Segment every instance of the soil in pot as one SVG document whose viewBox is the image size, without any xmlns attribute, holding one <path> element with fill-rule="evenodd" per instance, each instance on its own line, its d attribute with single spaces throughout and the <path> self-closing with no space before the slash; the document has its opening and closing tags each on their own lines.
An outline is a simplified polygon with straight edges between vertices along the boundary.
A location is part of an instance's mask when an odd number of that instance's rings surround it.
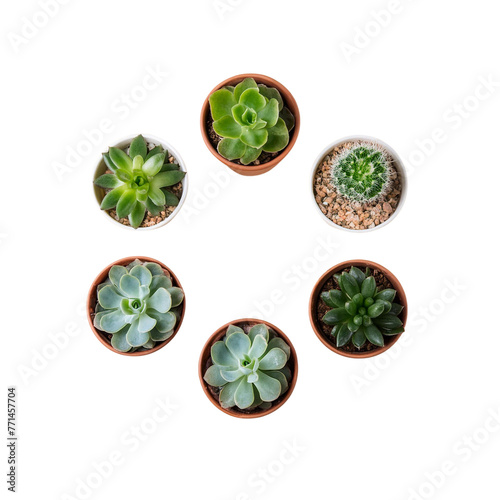
<svg viewBox="0 0 500 500">
<path fill-rule="evenodd" d="M 315 173 L 314 182 L 314 195 L 319 208 L 326 217 L 336 224 L 347 229 L 356 230 L 372 229 L 388 220 L 396 210 L 401 198 L 402 187 L 400 174 L 395 166 L 394 158 L 386 151 L 390 164 L 390 184 L 386 192 L 374 200 L 363 203 L 349 200 L 339 192 L 333 181 L 332 172 L 332 167 L 337 156 L 352 148 L 360 142 L 349 141 L 336 147 L 329 153 L 325 157 L 319 165 Z"/>
<path fill-rule="evenodd" d="M 292 375 L 288 388 L 285 393 L 279 396 L 279 398 L 270 403 L 266 403 L 261 407 L 250 409 L 241 409 L 236 406 L 224 409 L 220 406 L 219 397 L 222 388 L 209 385 L 202 377 L 213 363 L 210 353 L 211 348 L 214 343 L 225 338 L 227 327 L 220 331 L 219 335 L 215 336 L 210 345 L 205 347 L 202 356 L 207 353 L 206 358 L 200 366 L 201 370 L 200 377 L 203 385 L 212 397 L 212 401 L 216 403 L 225 412 L 235 416 L 248 417 L 255 417 L 267 415 L 282 405 L 289 397 L 294 388 L 297 377 L 296 355 L 294 349 L 289 340 L 282 335 L 271 325 L 263 321 L 254 320 L 256 321 L 241 321 L 231 322 L 232 325 L 240 327 L 247 335 L 253 326 L 264 323 L 268 326 L 270 332 L 273 332 L 275 336 L 285 341 L 291 347 L 291 355 L 286 365 L 290 370 Z"/>
<path fill-rule="evenodd" d="M 321 320 L 324 316 L 331 308 L 327 306 L 321 298 L 321 293 L 334 289 L 340 290 L 340 288 L 333 275 L 325 282 L 319 294 L 317 302 L 315 305 L 315 311 L 317 322 L 321 329 L 324 339 L 338 350 L 348 353 L 360 353 L 371 352 L 382 349 L 368 342 L 359 350 L 350 342 L 343 347 L 337 347 L 335 338 L 331 334 L 332 330 L 332 326 L 327 325 Z M 390 280 L 387 278 L 383 272 L 377 269 L 370 268 L 372 276 L 375 278 L 377 290 L 385 289 L 394 287 Z M 339 274 L 350 271 L 351 267 L 347 267 L 337 272 Z M 384 336 L 386 345 L 395 336 Z M 400 299 L 397 292 L 394 303 L 399 303 Z M 367 268 L 360 268 L 364 271 Z"/>
<path fill-rule="evenodd" d="M 152 227 L 160 223 L 169 217 L 175 210 L 178 206 L 167 206 L 156 216 L 147 210 L 146 209 L 145 217 L 139 227 L 140 228 Z M 168 187 L 168 190 L 172 192 L 180 201 L 183 193 L 183 184 L 181 180 L 179 183 Z M 130 226 L 130 222 L 128 218 L 118 218 L 115 208 L 110 210 L 106 210 L 107 214 L 115 220 L 125 226 Z M 169 163 L 178 164 L 175 156 L 169 155 L 168 159 Z M 150 151 L 158 145 L 148 141 L 148 151 Z M 103 193 L 103 197 L 111 190 L 109 189 L 102 189 Z M 113 173 L 109 170 L 106 170 L 107 174 Z M 125 150 L 128 155 L 129 148 Z"/>
</svg>

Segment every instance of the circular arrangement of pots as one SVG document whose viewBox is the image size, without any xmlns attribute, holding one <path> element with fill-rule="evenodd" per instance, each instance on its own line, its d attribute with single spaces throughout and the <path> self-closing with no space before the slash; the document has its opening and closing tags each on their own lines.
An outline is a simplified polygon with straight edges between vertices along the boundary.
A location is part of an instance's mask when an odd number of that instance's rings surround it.
<svg viewBox="0 0 500 500">
<path fill-rule="evenodd" d="M 260 319 L 244 318 L 225 324 L 209 337 L 200 354 L 198 372 L 202 388 L 209 401 L 223 413 L 243 420 L 266 416 L 283 406 L 294 390 L 298 375 L 297 353 L 290 339 L 277 327 Z M 243 176 L 256 176 L 270 171 L 288 155 L 296 143 L 300 128 L 300 113 L 293 95 L 278 81 L 261 74 L 242 74 L 227 79 L 216 86 L 203 102 L 200 119 L 201 132 L 206 148 L 223 164 Z M 185 293 L 176 275 L 160 261 L 147 257 L 126 257 L 108 265 L 95 278 L 88 293 L 86 307 L 89 324 L 98 341 L 112 352 L 131 357 L 147 355 L 164 348 L 180 330 L 186 310 Z M 312 329 L 323 345 L 341 356 L 363 359 L 381 354 L 394 345 L 404 331 L 408 315 L 407 299 L 401 283 L 388 269 L 374 262 L 358 259 L 337 264 L 322 275 L 312 290 L 309 303 L 309 316 Z M 345 137 L 330 144 L 318 156 L 313 165 L 310 188 L 316 210 L 329 226 L 345 231 L 366 232 L 387 226 L 401 211 L 406 197 L 408 182 L 403 162 L 395 150 L 379 139 L 362 135 Z M 187 195 L 188 179 L 186 166 L 180 155 L 169 143 L 150 135 L 128 137 L 114 145 L 102 156 L 93 173 L 94 197 L 105 217 L 121 227 L 142 231 L 164 227 L 179 213 Z"/>
</svg>

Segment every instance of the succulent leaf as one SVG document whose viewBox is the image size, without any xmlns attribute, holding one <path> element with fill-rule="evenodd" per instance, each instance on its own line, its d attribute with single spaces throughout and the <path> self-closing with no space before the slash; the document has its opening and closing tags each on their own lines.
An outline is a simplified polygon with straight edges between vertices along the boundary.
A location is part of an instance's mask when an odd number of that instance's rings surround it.
<svg viewBox="0 0 500 500">
<path fill-rule="evenodd" d="M 126 336 L 127 341 L 131 347 L 140 347 L 148 342 L 150 338 L 149 331 L 141 331 L 139 323 L 141 321 L 138 319 L 131 324 Z"/>
<path fill-rule="evenodd" d="M 116 172 L 116 171 L 118 168 L 113 162 L 110 157 L 109 153 L 103 153 L 103 158 L 104 162 L 108 169 L 112 171 L 112 172 Z"/>
<path fill-rule="evenodd" d="M 234 88 L 234 96 L 236 101 L 239 102 L 241 96 L 247 89 L 252 88 L 258 88 L 257 84 L 253 78 L 246 78 L 241 82 L 237 84 Z"/>
<path fill-rule="evenodd" d="M 364 298 L 373 298 L 374 295 L 376 291 L 376 284 L 374 276 L 370 276 L 365 279 L 362 284 L 361 289 L 361 293 Z"/>
<path fill-rule="evenodd" d="M 229 160 L 234 160 L 240 158 L 244 156 L 247 149 L 247 147 L 239 138 L 235 139 L 227 138 L 223 138 L 219 143 L 217 148 L 219 153 L 224 157 Z"/>
<path fill-rule="evenodd" d="M 387 329 L 391 330 L 402 326 L 402 322 L 401 321 L 397 316 L 391 314 L 387 314 L 374 319 L 374 323 L 378 326 Z"/>
<path fill-rule="evenodd" d="M 275 88 L 271 87 L 267 87 L 267 86 L 263 84 L 259 84 L 258 87 L 260 93 L 270 101 L 274 98 L 278 103 L 278 111 L 282 111 L 284 109 L 284 105 L 283 100 L 279 91 Z"/>
<path fill-rule="evenodd" d="M 246 145 L 257 149 L 261 148 L 265 145 L 268 138 L 268 130 L 264 129 L 252 129 L 245 127 L 238 135 L 241 141 Z"/>
<path fill-rule="evenodd" d="M 268 136 L 266 144 L 263 147 L 264 151 L 269 152 L 277 152 L 282 150 L 288 145 L 289 139 L 289 133 L 286 125 L 282 118 L 278 118 L 276 124 L 268 129 Z"/>
<path fill-rule="evenodd" d="M 123 352 L 127 352 L 131 350 L 132 346 L 127 342 L 127 332 L 124 328 L 124 330 L 114 334 L 111 339 L 111 343 L 112 347 L 119 351 Z"/>
<path fill-rule="evenodd" d="M 382 347 L 384 346 L 384 340 L 382 334 L 378 328 L 374 325 L 372 324 L 364 328 L 364 331 L 367 339 L 371 344 Z"/>
<path fill-rule="evenodd" d="M 116 188 L 106 194 L 103 199 L 100 206 L 101 210 L 108 210 L 115 207 L 122 195 L 127 188 L 126 184 Z"/>
<path fill-rule="evenodd" d="M 366 338 L 364 328 L 359 328 L 353 335 L 351 339 L 351 340 L 353 344 L 356 348 L 361 349 L 366 342 Z"/>
<path fill-rule="evenodd" d="M 95 184 L 100 187 L 110 189 L 112 189 L 122 185 L 122 182 L 118 179 L 116 175 L 110 174 L 104 174 L 95 180 Z"/>
<path fill-rule="evenodd" d="M 112 146 L 109 150 L 109 155 L 113 163 L 120 169 L 131 172 L 133 164 L 131 159 L 124 151 L 120 149 Z"/>
<path fill-rule="evenodd" d="M 130 146 L 129 156 L 133 159 L 137 156 L 140 156 L 145 161 L 147 154 L 147 146 L 144 136 L 140 135 L 134 138 Z"/>
<path fill-rule="evenodd" d="M 257 371 L 258 379 L 254 384 L 257 389 L 262 401 L 267 402 L 271 402 L 275 400 L 280 396 L 281 392 L 281 385 L 279 381 L 263 372 L 264 371 Z"/>
<path fill-rule="evenodd" d="M 227 383 L 227 380 L 220 375 L 221 370 L 220 366 L 216 365 L 211 365 L 205 373 L 204 378 L 207 383 L 216 387 L 220 387 Z"/>
<path fill-rule="evenodd" d="M 231 114 L 231 109 L 238 103 L 234 95 L 234 92 L 227 89 L 221 89 L 216 91 L 210 96 L 209 100 L 212 116 L 215 121 L 223 117 Z"/>
<path fill-rule="evenodd" d="M 386 289 L 379 292 L 374 296 L 375 300 L 384 300 L 389 302 L 393 301 L 396 295 L 396 291 L 392 289 Z"/>
<path fill-rule="evenodd" d="M 352 266 L 349 272 L 350 275 L 354 278 L 355 278 L 358 283 L 359 286 L 361 287 L 366 277 L 365 273 L 358 268 L 354 266 Z"/>
<path fill-rule="evenodd" d="M 227 337 L 226 342 L 226 346 L 236 359 L 243 359 L 244 355 L 250 350 L 251 342 L 249 338 L 245 333 L 235 332 Z"/>
</svg>

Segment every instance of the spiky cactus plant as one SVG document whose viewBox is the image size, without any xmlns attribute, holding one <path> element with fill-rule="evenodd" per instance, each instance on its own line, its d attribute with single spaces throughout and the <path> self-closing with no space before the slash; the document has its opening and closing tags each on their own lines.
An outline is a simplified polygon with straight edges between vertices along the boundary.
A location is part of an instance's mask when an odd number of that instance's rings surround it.
<svg viewBox="0 0 500 500">
<path fill-rule="evenodd" d="M 209 385 L 220 388 L 219 399 L 222 408 L 236 407 L 242 410 L 251 410 L 258 407 L 262 409 L 269 408 L 273 402 L 288 390 L 288 385 L 292 378 L 292 373 L 287 364 L 291 354 L 291 350 L 287 343 L 277 335 L 264 324 L 257 324 L 251 328 L 247 335 L 241 327 L 233 325 L 229 327 L 223 340 L 214 343 L 211 349 L 211 357 L 213 365 L 208 368 L 204 375 L 204 379 Z"/>
<path fill-rule="evenodd" d="M 117 350 L 123 352 L 131 352 L 140 348 L 149 349 L 173 335 L 184 297 L 183 290 L 173 286 L 171 279 L 166 276 L 161 266 L 155 263 L 136 260 L 126 266 L 114 265 L 109 271 L 107 280 L 98 286 L 98 302 L 95 310 L 94 325 L 96 329 L 112 334 L 111 345 Z"/>
<path fill-rule="evenodd" d="M 363 142 L 354 145 L 351 149 L 347 149 L 336 157 L 333 164 L 332 171 L 333 183 L 341 194 L 350 200 L 361 202 L 361 203 L 374 200 L 386 192 L 390 182 L 390 160 L 386 152 L 379 145 Z"/>
</svg>

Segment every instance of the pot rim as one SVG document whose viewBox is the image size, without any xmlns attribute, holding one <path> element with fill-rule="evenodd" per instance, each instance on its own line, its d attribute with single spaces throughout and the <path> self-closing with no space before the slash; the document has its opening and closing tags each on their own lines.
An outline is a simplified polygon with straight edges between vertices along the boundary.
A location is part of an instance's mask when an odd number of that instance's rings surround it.
<svg viewBox="0 0 500 500">
<path fill-rule="evenodd" d="M 170 153 L 176 160 L 179 165 L 181 171 L 186 172 L 186 174 L 182 180 L 183 191 L 179 203 L 172 213 L 165 219 L 159 223 L 149 227 L 139 227 L 135 230 L 133 227 L 122 224 L 109 215 L 107 211 L 100 208 L 102 198 L 99 193 L 100 188 L 94 184 L 95 179 L 104 173 L 106 168 L 103 160 L 102 155 L 93 172 L 92 184 L 94 197 L 98 205 L 99 211 L 108 219 L 119 226 L 128 230 L 139 231 L 153 230 L 164 226 L 170 222 L 180 211 L 186 199 L 188 190 L 188 177 L 185 163 L 176 149 L 167 142 L 151 134 L 140 134 L 149 142 L 160 145 Z M 129 146 L 131 142 L 137 135 L 132 136 L 124 136 L 121 140 L 117 141 L 115 145 L 109 147 L 117 147 L 121 149 Z"/>
<path fill-rule="evenodd" d="M 282 84 L 276 80 L 268 76 L 256 73 L 243 73 L 226 79 L 216 86 L 212 90 L 205 99 L 203 103 L 200 118 L 200 126 L 203 139 L 207 147 L 213 156 L 230 168 L 241 174 L 246 175 L 252 174 L 257 175 L 265 173 L 273 168 L 285 158 L 294 146 L 300 130 L 300 112 L 296 101 L 291 92 Z M 295 124 L 292 135 L 287 146 L 280 153 L 276 158 L 266 163 L 256 166 L 247 166 L 238 164 L 224 158 L 211 143 L 205 125 L 208 114 L 210 112 L 209 103 L 209 98 L 214 92 L 227 85 L 244 80 L 246 78 L 254 78 L 257 82 L 277 88 L 282 96 L 288 108 L 292 111 L 295 118 Z"/>
<path fill-rule="evenodd" d="M 383 141 L 375 137 L 366 135 L 349 135 L 335 141 L 326 146 L 317 157 L 313 165 L 311 177 L 311 187 L 310 194 L 317 212 L 328 225 L 335 228 L 352 233 L 365 233 L 374 231 L 384 227 L 394 220 L 401 211 L 406 200 L 408 185 L 408 176 L 402 159 L 396 151 L 389 145 Z M 324 214 L 321 211 L 316 201 L 314 191 L 314 184 L 316 171 L 326 155 L 330 153 L 334 148 L 347 142 L 353 142 L 356 141 L 362 141 L 375 143 L 386 149 L 394 160 L 394 165 L 397 170 L 400 177 L 401 187 L 401 193 L 398 205 L 392 215 L 385 221 L 374 228 L 360 229 L 352 229 L 346 228 L 335 223 Z"/>
<path fill-rule="evenodd" d="M 94 279 L 87 295 L 86 306 L 86 313 L 89 324 L 94 334 L 101 343 L 111 351 L 121 355 L 135 357 L 148 355 L 159 350 L 167 345 L 177 334 L 183 322 L 186 309 L 186 298 L 184 293 L 183 306 L 181 316 L 174 329 L 174 333 L 167 339 L 159 343 L 152 348 L 144 351 L 128 352 L 122 352 L 117 350 L 106 340 L 103 337 L 95 327 L 93 323 L 91 312 L 95 307 L 92 300 L 93 293 L 97 286 L 105 281 L 111 267 L 115 265 L 127 265 L 137 259 L 146 262 L 158 263 L 159 265 L 170 274 L 174 285 L 184 290 L 176 275 L 164 264 L 160 261 L 150 257 L 140 256 L 131 256 L 119 259 L 105 267 Z"/>
<path fill-rule="evenodd" d="M 400 318 L 404 324 L 405 330 L 408 316 L 408 306 L 406 294 L 402 285 L 393 273 L 383 266 L 375 262 L 363 259 L 352 259 L 337 264 L 325 272 L 318 280 L 314 286 L 309 301 L 309 317 L 312 329 L 318 338 L 327 348 L 336 353 L 345 357 L 359 359 L 364 359 L 376 356 L 383 353 L 393 346 L 405 332 L 400 334 L 388 337 L 386 335 L 385 339 L 390 338 L 383 347 L 376 348 L 371 351 L 366 351 L 358 353 L 354 352 L 347 352 L 337 347 L 326 339 L 323 333 L 316 325 L 315 305 L 319 299 L 319 295 L 324 284 L 334 273 L 348 267 L 354 266 L 359 267 L 367 267 L 381 271 L 391 283 L 394 288 L 397 292 L 399 301 L 404 307 Z"/>
<path fill-rule="evenodd" d="M 298 374 L 298 364 L 296 351 L 291 341 L 281 330 L 271 323 L 264 320 L 252 318 L 242 318 L 230 322 L 219 328 L 208 338 L 203 347 L 199 358 L 198 367 L 198 375 L 203 391 L 212 404 L 225 414 L 238 418 L 247 419 L 259 418 L 270 414 L 277 410 L 287 402 L 291 395 L 296 385 Z M 277 333 L 289 346 L 291 350 L 291 354 L 290 359 L 293 359 L 294 367 L 291 380 L 287 391 L 281 401 L 270 408 L 266 410 L 258 410 L 251 413 L 246 413 L 235 411 L 230 408 L 226 409 L 221 406 L 219 402 L 211 393 L 208 388 L 208 385 L 203 378 L 206 362 L 210 356 L 210 350 L 213 344 L 220 339 L 226 334 L 227 328 L 231 325 L 237 326 L 242 323 L 249 323 L 264 324 Z"/>
</svg>

